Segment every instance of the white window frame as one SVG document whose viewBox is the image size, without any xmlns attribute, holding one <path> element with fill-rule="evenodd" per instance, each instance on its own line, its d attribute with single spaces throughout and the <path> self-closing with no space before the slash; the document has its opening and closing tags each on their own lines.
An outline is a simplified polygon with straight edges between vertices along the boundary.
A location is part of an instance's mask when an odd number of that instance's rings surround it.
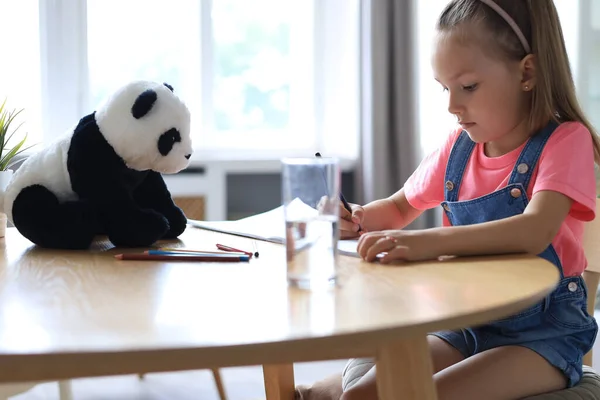
<svg viewBox="0 0 600 400">
<path fill-rule="evenodd" d="M 302 0 L 296 4 L 310 5 L 313 18 L 309 20 L 296 19 L 292 31 L 292 42 L 311 43 L 293 54 L 294 76 L 303 76 L 307 79 L 292 80 L 290 100 L 301 104 L 291 108 L 292 130 L 286 134 L 267 132 L 240 132 L 220 137 L 212 128 L 212 34 L 210 12 L 212 0 L 201 0 L 201 5 L 201 53 L 202 111 L 193 117 L 202 121 L 202 132 L 192 132 L 197 148 L 191 161 L 224 160 L 270 160 L 291 156 L 312 156 L 316 150 L 330 156 L 353 160 L 358 157 L 359 129 L 359 6 L 360 0 Z M 86 21 L 87 17 L 86 0 L 38 0 L 40 9 L 40 45 L 42 69 L 42 117 L 45 142 L 52 140 L 74 126 L 83 116 L 92 110 L 89 98 Z M 305 29 L 308 24 L 313 29 Z"/>
</svg>

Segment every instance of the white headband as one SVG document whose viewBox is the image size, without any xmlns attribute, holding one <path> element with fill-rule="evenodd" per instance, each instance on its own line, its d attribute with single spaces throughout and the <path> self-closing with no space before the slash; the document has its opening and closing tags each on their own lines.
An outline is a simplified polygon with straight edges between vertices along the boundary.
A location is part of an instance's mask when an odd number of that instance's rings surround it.
<svg viewBox="0 0 600 400">
<path fill-rule="evenodd" d="M 527 54 L 532 53 L 528 42 L 520 29 L 512 17 L 504 10 L 493 0 L 479 0 L 487 5 L 495 11 L 508 23 L 515 33 L 519 39 Z"/>
</svg>

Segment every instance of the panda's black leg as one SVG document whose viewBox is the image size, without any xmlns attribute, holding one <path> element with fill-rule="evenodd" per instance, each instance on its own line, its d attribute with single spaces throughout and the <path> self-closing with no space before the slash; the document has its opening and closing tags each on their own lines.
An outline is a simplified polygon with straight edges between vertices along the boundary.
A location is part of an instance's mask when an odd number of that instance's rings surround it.
<svg viewBox="0 0 600 400">
<path fill-rule="evenodd" d="M 41 247 L 68 249 L 85 249 L 89 247 L 93 240 L 98 229 L 98 219 L 93 207 L 85 202 L 79 201 L 60 203 L 55 195 L 42 185 L 33 185 L 23 189 L 14 201 L 12 211 L 14 225 L 22 235 Z"/>
<path fill-rule="evenodd" d="M 154 171 L 150 171 L 142 183 L 136 189 L 134 193 L 134 200 L 141 209 L 148 208 L 153 210 L 163 215 L 168 221 L 169 225 L 169 229 L 162 238 L 169 239 L 176 238 L 186 229 L 187 219 L 185 215 L 181 209 L 175 205 L 164 181 L 161 175 Z"/>
</svg>

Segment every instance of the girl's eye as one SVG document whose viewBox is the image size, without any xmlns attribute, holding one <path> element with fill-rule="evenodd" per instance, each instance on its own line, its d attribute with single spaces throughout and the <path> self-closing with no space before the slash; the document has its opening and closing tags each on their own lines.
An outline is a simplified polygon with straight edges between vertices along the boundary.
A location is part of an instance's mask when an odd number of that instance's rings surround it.
<svg viewBox="0 0 600 400">
<path fill-rule="evenodd" d="M 471 85 L 463 86 L 463 90 L 469 91 L 469 92 L 473 91 L 477 88 L 477 84 L 473 84 Z"/>
<path fill-rule="evenodd" d="M 447 87 L 443 87 L 443 92 L 448 92 L 448 88 Z"/>
</svg>

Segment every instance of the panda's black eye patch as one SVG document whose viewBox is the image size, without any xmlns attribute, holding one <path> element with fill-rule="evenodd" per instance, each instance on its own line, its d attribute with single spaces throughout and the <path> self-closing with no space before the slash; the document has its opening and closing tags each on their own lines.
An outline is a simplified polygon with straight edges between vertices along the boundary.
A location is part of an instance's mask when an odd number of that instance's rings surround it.
<svg viewBox="0 0 600 400">
<path fill-rule="evenodd" d="M 147 89 L 138 96 L 133 105 L 131 111 L 134 118 L 138 119 L 146 115 L 152 108 L 157 99 L 157 93 L 151 89 Z"/>
<path fill-rule="evenodd" d="M 181 136 L 179 131 L 175 128 L 171 128 L 171 129 L 167 131 L 161 135 L 158 141 L 158 149 L 161 155 L 165 156 L 169 154 L 173 147 L 176 142 L 181 142 Z"/>
<path fill-rule="evenodd" d="M 164 84 L 163 82 L 164 86 L 165 86 L 171 91 L 173 92 L 174 91 L 173 87 L 169 84 L 165 82 Z"/>
</svg>

